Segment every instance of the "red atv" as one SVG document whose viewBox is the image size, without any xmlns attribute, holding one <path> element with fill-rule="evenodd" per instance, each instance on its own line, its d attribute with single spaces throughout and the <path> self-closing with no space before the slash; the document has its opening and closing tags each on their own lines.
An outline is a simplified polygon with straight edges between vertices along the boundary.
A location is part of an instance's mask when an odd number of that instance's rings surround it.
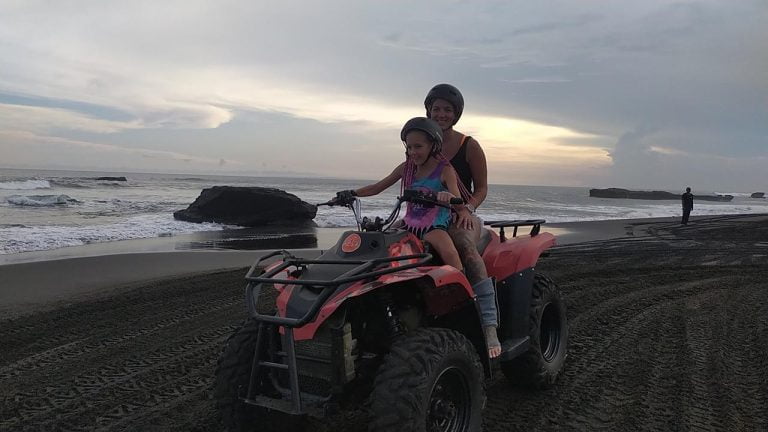
<svg viewBox="0 0 768 432">
<path fill-rule="evenodd" d="M 369 431 L 481 431 L 481 415 L 485 402 L 484 378 L 491 378 L 492 369 L 473 290 L 463 273 L 438 261 L 415 235 L 393 226 L 403 202 L 442 206 L 432 197 L 406 190 L 387 219 L 361 217 L 358 201 L 324 203 L 351 207 L 358 223 L 358 230 L 344 232 L 337 244 L 315 260 L 300 259 L 285 251 L 276 251 L 258 260 L 247 274 L 246 298 L 249 314 L 247 321 L 230 337 L 217 363 L 215 391 L 218 406 L 228 430 L 254 430 L 276 421 L 275 411 L 297 416 L 320 417 L 362 403 L 370 413 Z M 540 387 L 552 384 L 565 364 L 568 331 L 565 310 L 555 283 L 534 270 L 539 256 L 556 242 L 552 234 L 539 231 L 544 220 L 485 222 L 500 233 L 484 228 L 479 247 L 490 277 L 495 277 L 500 316 L 498 334 L 502 343 L 501 370 L 510 381 Z M 530 234 L 517 236 L 520 226 L 531 226 Z M 281 258 L 262 269 L 262 263 L 275 256 Z M 513 228 L 512 238 L 506 238 L 504 228 Z"/>
</svg>

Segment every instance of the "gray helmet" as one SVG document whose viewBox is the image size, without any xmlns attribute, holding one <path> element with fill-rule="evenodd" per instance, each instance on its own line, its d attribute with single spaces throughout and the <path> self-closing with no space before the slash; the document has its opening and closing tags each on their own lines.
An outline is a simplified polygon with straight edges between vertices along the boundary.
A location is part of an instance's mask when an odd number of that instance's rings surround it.
<svg viewBox="0 0 768 432">
<path fill-rule="evenodd" d="M 442 99 L 448 101 L 453 106 L 456 116 L 455 114 L 454 124 L 456 124 L 463 113 L 464 101 L 462 94 L 457 88 L 449 84 L 438 84 L 429 91 L 425 99 L 424 104 L 426 109 L 427 117 L 430 117 L 432 105 L 436 99 Z"/>
<path fill-rule="evenodd" d="M 419 130 L 427 134 L 428 137 L 433 144 L 432 154 L 436 154 L 440 153 L 442 149 L 443 135 L 442 130 L 436 122 L 426 117 L 415 117 L 406 122 L 401 131 L 400 135 L 403 142 L 405 142 L 408 133 L 414 130 Z"/>
</svg>

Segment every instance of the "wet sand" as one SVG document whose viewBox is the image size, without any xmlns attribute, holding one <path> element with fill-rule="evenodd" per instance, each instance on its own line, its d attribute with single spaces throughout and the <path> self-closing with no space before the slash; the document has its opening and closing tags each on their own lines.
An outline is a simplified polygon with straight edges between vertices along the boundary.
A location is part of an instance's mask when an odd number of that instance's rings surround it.
<svg viewBox="0 0 768 432">
<path fill-rule="evenodd" d="M 559 245 L 536 267 L 559 283 L 568 311 L 571 344 L 564 374 L 552 390 L 534 392 L 509 386 L 499 374 L 487 383 L 488 403 L 484 415 L 484 431 L 542 430 L 768 430 L 768 215 L 702 217 L 683 227 L 674 218 L 551 225 L 560 232 Z M 256 252 L 245 252 L 209 252 L 185 257 L 184 252 L 86 257 L 0 266 L 2 306 L 16 298 L 33 298 L 14 319 L 0 317 L 0 400 L 0 430 L 65 430 L 222 431 L 210 395 L 217 353 L 230 333 L 244 317 L 243 274 Z M 314 425 L 311 430 L 365 431 L 365 413 L 351 412 Z M 117 267 L 125 269 L 129 283 L 119 282 Z M 71 290 L 62 292 L 61 281 L 72 278 Z M 173 269 L 173 274 L 151 273 L 153 268 Z M 240 267 L 210 271 L 222 263 Z M 44 274 L 60 276 L 46 281 Z M 178 268 L 168 264 L 178 259 Z"/>
</svg>

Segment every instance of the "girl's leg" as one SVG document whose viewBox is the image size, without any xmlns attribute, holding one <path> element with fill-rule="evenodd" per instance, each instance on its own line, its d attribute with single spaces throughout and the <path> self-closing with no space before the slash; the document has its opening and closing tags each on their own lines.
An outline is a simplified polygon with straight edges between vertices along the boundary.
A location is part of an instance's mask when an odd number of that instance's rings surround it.
<svg viewBox="0 0 768 432">
<path fill-rule="evenodd" d="M 445 264 L 453 266 L 460 270 L 463 270 L 463 266 L 453 242 L 447 232 L 441 229 L 434 229 L 424 235 L 424 240 L 433 246 L 436 251 Z"/>
</svg>

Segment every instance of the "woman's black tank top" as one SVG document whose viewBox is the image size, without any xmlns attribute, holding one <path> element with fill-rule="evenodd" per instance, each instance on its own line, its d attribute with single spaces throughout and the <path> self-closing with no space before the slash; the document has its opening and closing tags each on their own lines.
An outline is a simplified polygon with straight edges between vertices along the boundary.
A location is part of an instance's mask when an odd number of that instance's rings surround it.
<svg viewBox="0 0 768 432">
<path fill-rule="evenodd" d="M 472 175 L 470 167 L 466 157 L 466 143 L 471 137 L 466 135 L 462 140 L 458 151 L 454 157 L 449 161 L 458 175 L 461 181 L 469 192 L 473 194 L 473 186 Z"/>
</svg>

